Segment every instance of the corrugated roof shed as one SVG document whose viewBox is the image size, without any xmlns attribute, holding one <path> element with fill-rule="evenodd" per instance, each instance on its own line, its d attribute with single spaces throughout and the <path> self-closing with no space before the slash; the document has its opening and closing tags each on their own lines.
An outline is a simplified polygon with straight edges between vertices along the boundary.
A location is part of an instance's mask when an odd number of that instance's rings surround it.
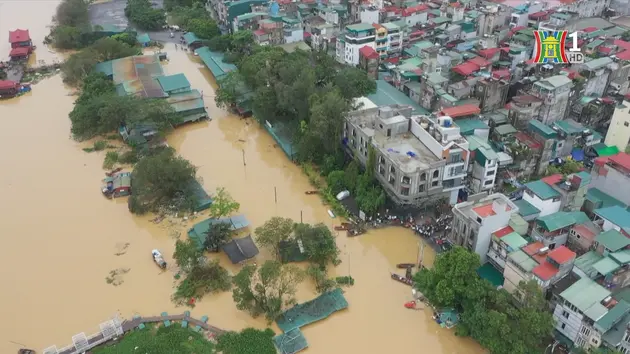
<svg viewBox="0 0 630 354">
<path fill-rule="evenodd" d="M 612 252 L 618 251 L 630 245 L 630 239 L 618 231 L 614 229 L 610 229 L 610 230 L 603 232 L 596 236 L 595 241 L 597 242 Z"/>
<path fill-rule="evenodd" d="M 595 209 L 605 208 L 617 205 L 626 208 L 627 206 L 626 204 L 613 197 L 597 188 L 589 188 L 586 194 L 586 200 L 590 201 L 594 206 Z"/>
<path fill-rule="evenodd" d="M 504 124 L 496 127 L 494 129 L 495 132 L 500 135 L 506 135 L 516 133 L 517 131 L 512 125 L 508 124 Z"/>
<path fill-rule="evenodd" d="M 184 40 L 187 45 L 190 45 L 194 43 L 202 41 L 196 36 L 196 34 L 192 32 L 187 32 L 189 33 L 184 34 Z"/>
<path fill-rule="evenodd" d="M 593 267 L 593 265 L 600 261 L 604 257 L 594 251 L 590 251 L 575 259 L 574 266 L 578 268 L 588 276 L 592 278 L 597 276 L 597 272 Z"/>
<path fill-rule="evenodd" d="M 584 63 L 585 68 L 589 70 L 595 70 L 603 67 L 613 62 L 613 61 L 610 57 L 606 56 L 607 57 L 603 57 L 591 60 Z"/>
<path fill-rule="evenodd" d="M 518 265 L 527 272 L 531 272 L 534 268 L 538 266 L 538 263 L 521 250 L 516 251 L 511 253 L 510 252 L 509 257 L 514 263 Z"/>
<path fill-rule="evenodd" d="M 541 211 L 530 203 L 523 199 L 521 199 L 514 202 L 518 207 L 519 209 L 519 213 L 523 216 L 525 217 L 530 216 L 537 214 L 539 214 Z"/>
<path fill-rule="evenodd" d="M 524 185 L 528 189 L 542 200 L 546 200 L 558 197 L 560 197 L 560 193 L 554 189 L 542 180 L 533 181 Z"/>
<path fill-rule="evenodd" d="M 416 113 L 429 114 L 429 112 L 403 93 L 385 81 L 383 80 L 376 80 L 377 87 L 377 91 L 366 97 L 371 101 L 378 106 L 385 106 L 394 104 L 407 105 L 412 107 Z"/>
<path fill-rule="evenodd" d="M 195 89 L 188 92 L 173 94 L 171 94 L 166 100 L 176 112 L 180 113 L 188 111 L 195 110 L 205 107 L 201 94 L 198 90 Z"/>
<path fill-rule="evenodd" d="M 600 274 L 604 276 L 607 276 L 621 267 L 620 264 L 619 264 L 612 259 L 608 257 L 604 257 L 599 261 L 597 263 L 593 264 L 593 268 Z"/>
<path fill-rule="evenodd" d="M 565 212 L 562 211 L 544 216 L 537 219 L 537 223 L 542 226 L 548 231 L 550 232 L 571 226 L 572 225 L 585 223 L 589 220 L 586 214 L 582 212 Z"/>
<path fill-rule="evenodd" d="M 158 77 L 157 79 L 162 88 L 164 92 L 169 92 L 188 88 L 189 89 L 191 85 L 187 78 L 184 74 L 180 73 L 178 74 Z"/>
<path fill-rule="evenodd" d="M 630 313 L 630 303 L 626 302 L 625 300 L 621 300 L 611 309 L 605 315 L 595 322 L 594 327 L 596 329 L 602 333 L 605 333 L 611 329 L 616 324 L 623 319 L 623 317 Z"/>
<path fill-rule="evenodd" d="M 548 87 L 555 88 L 560 87 L 571 83 L 572 81 L 564 75 L 556 75 L 537 82 L 536 81 L 535 85 L 550 86 Z"/>
<path fill-rule="evenodd" d="M 151 40 L 149 34 L 145 33 L 144 34 L 140 34 L 136 36 L 137 40 L 140 44 L 147 44 L 151 42 Z"/>
<path fill-rule="evenodd" d="M 528 242 L 516 232 L 513 232 L 505 236 L 500 239 L 501 242 L 508 246 L 508 252 L 510 252 L 518 250 L 522 247 L 526 245 L 527 245 Z"/>
<path fill-rule="evenodd" d="M 625 208 L 615 205 L 614 206 L 598 209 L 594 211 L 597 215 L 620 227 L 630 227 L 630 213 Z"/>
<path fill-rule="evenodd" d="M 617 251 L 619 252 L 610 253 L 608 256 L 616 261 L 620 264 L 624 265 L 630 263 L 630 250 L 625 249 L 627 250 Z"/>
<path fill-rule="evenodd" d="M 216 80 L 219 80 L 229 73 L 229 72 L 237 70 L 236 66 L 234 64 L 226 63 L 223 60 L 224 55 L 221 53 L 209 51 L 211 50 L 207 47 L 201 47 L 196 50 L 198 55 L 214 76 Z"/>
<path fill-rule="evenodd" d="M 601 304 L 602 300 L 611 295 L 610 291 L 609 291 L 589 278 L 582 278 L 566 290 L 559 295 L 575 307 L 576 307 L 590 318 L 596 321 L 606 314 L 608 310 Z"/>
<path fill-rule="evenodd" d="M 542 136 L 547 139 L 551 139 L 556 137 L 557 136 L 557 132 L 550 127 L 535 119 L 531 119 L 528 124 L 530 130 Z"/>
</svg>

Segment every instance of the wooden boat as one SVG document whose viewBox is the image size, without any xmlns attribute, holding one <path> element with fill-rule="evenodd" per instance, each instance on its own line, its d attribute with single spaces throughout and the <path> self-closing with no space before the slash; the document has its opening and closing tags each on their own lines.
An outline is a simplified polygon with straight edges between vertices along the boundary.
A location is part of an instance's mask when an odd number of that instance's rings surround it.
<svg viewBox="0 0 630 354">
<path fill-rule="evenodd" d="M 402 269 L 412 268 L 416 266 L 414 263 L 401 263 L 396 265 L 397 268 Z"/>
<path fill-rule="evenodd" d="M 347 236 L 350 237 L 355 237 L 363 234 L 367 231 L 364 230 L 351 229 L 347 230 Z"/>
<path fill-rule="evenodd" d="M 161 269 L 165 269 L 167 265 L 166 261 L 163 258 L 160 252 L 156 249 L 155 249 L 153 250 L 152 251 L 152 256 L 154 261 Z"/>
<path fill-rule="evenodd" d="M 306 191 L 305 194 L 308 195 L 318 194 L 320 192 L 316 190 L 312 190 L 310 191 Z"/>
<path fill-rule="evenodd" d="M 339 231 L 344 231 L 348 230 L 348 227 L 344 225 L 337 225 L 339 226 L 334 226 L 334 230 Z"/>
<path fill-rule="evenodd" d="M 23 348 L 25 349 L 20 349 L 18 350 L 18 354 L 34 354 L 36 353 L 35 350 L 29 349 Z"/>
<path fill-rule="evenodd" d="M 106 176 L 111 177 L 115 174 L 121 171 L 123 169 L 121 168 L 117 168 L 109 172 L 105 173 Z"/>
<path fill-rule="evenodd" d="M 393 273 L 391 273 L 391 278 L 394 280 L 410 286 L 413 286 L 413 281 L 397 274 Z"/>
</svg>

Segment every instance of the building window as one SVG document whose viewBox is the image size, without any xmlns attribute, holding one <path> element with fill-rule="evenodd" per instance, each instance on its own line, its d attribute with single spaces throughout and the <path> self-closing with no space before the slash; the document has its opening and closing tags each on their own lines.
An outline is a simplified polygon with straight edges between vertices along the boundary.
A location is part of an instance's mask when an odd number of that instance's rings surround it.
<svg viewBox="0 0 630 354">
<path fill-rule="evenodd" d="M 438 186 L 439 181 L 433 181 L 432 183 L 432 187 L 434 187 Z"/>
<path fill-rule="evenodd" d="M 409 187 L 401 187 L 401 195 L 405 196 L 409 196 L 409 191 L 410 193 Z"/>
<path fill-rule="evenodd" d="M 384 164 L 385 162 L 384 158 L 382 157 L 384 156 L 379 156 L 379 164 Z"/>
<path fill-rule="evenodd" d="M 395 177 L 390 175 L 389 179 L 389 183 L 392 185 L 396 184 L 395 183 Z"/>
<path fill-rule="evenodd" d="M 562 316 L 568 319 L 570 314 L 568 313 L 570 312 L 564 311 L 563 310 Z"/>
<path fill-rule="evenodd" d="M 420 176 L 420 181 L 426 181 L 426 173 L 422 173 Z"/>
<path fill-rule="evenodd" d="M 392 174 L 396 174 L 396 171 L 394 166 L 390 166 L 390 173 Z"/>
<path fill-rule="evenodd" d="M 583 326 L 581 330 L 581 333 L 586 336 L 589 336 L 591 331 L 590 330 L 589 328 Z"/>
<path fill-rule="evenodd" d="M 419 187 L 418 191 L 420 192 L 424 192 L 425 190 L 425 185 L 419 185 Z"/>
<path fill-rule="evenodd" d="M 484 185 L 485 185 L 487 186 L 492 184 L 493 182 L 492 180 L 489 180 L 485 181 Z"/>
<path fill-rule="evenodd" d="M 385 176 L 385 172 L 386 172 L 384 167 L 383 166 L 379 166 L 378 169 L 379 173 L 383 176 Z"/>
<path fill-rule="evenodd" d="M 561 324 L 561 329 L 563 329 L 564 330 L 566 326 L 566 324 L 564 323 Z"/>
<path fill-rule="evenodd" d="M 433 178 L 438 178 L 439 176 L 439 170 L 435 170 L 433 173 Z"/>
<path fill-rule="evenodd" d="M 404 176 L 401 178 L 401 182 L 404 184 L 410 184 L 411 180 L 410 181 L 410 177 L 406 176 Z"/>
<path fill-rule="evenodd" d="M 496 170 L 490 170 L 492 171 L 488 171 L 486 174 L 486 176 L 490 176 L 495 174 Z"/>
</svg>

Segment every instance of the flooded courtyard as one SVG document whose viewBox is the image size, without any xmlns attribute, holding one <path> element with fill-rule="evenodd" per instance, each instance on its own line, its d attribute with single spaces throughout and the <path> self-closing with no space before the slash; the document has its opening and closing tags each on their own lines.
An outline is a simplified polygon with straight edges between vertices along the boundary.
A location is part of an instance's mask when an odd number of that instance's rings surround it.
<svg viewBox="0 0 630 354">
<path fill-rule="evenodd" d="M 172 225 L 166 222 L 156 225 L 148 221 L 150 217 L 134 217 L 128 211 L 124 200 L 106 200 L 99 191 L 104 153 L 84 153 L 81 144 L 70 139 L 68 114 L 75 98 L 63 84 L 59 75 L 36 84 L 32 92 L 16 99 L 0 102 L 0 143 L 2 170 L 0 177 L 0 242 L 3 252 L 0 262 L 3 286 L 0 308 L 0 353 L 13 353 L 23 345 L 39 350 L 54 344 L 61 347 L 71 343 L 71 336 L 79 332 L 96 333 L 99 324 L 118 313 L 127 319 L 134 314 L 154 315 L 164 311 L 175 313 L 185 311 L 170 302 L 174 281 L 174 270 L 161 271 L 151 262 L 150 249 L 159 248 L 170 261 L 178 231 L 183 238 L 188 227 L 184 222 Z M 299 167 L 290 162 L 267 133 L 251 120 L 241 120 L 216 107 L 213 95 L 215 84 L 209 72 L 196 57 L 168 45 L 164 49 L 172 60 L 164 66 L 167 73 L 185 73 L 194 88 L 202 91 L 212 120 L 179 128 L 169 136 L 168 143 L 199 168 L 198 173 L 208 191 L 224 186 L 238 202 L 254 228 L 274 215 L 312 223 L 338 224 L 339 220 L 330 218 L 318 197 L 303 194 L 311 188 Z M 350 308 L 303 329 L 312 354 L 346 352 L 381 353 L 385 352 L 402 353 L 420 350 L 429 353 L 482 353 L 481 348 L 471 340 L 455 337 L 452 331 L 440 328 L 431 318 L 431 311 L 410 311 L 402 306 L 411 299 L 410 288 L 389 279 L 389 273 L 397 263 L 414 261 L 418 256 L 419 238 L 406 228 L 387 228 L 354 238 L 339 234 L 338 243 L 343 263 L 333 271 L 338 275 L 352 275 L 357 283 L 345 291 Z M 8 52 L 7 32 L 17 28 L 28 29 L 37 47 L 35 60 L 53 61 L 59 56 L 41 45 L 57 1 L 0 0 L 0 52 L 3 58 Z M 208 315 L 210 324 L 228 330 L 238 330 L 248 326 L 263 328 L 266 323 L 236 309 L 230 292 L 205 297 L 192 311 L 194 315 Z M 306 281 L 300 288 L 298 299 L 303 302 L 316 296 L 314 288 Z M 430 247 L 425 247 L 424 264 L 431 264 L 434 255 Z M 239 271 L 223 256 L 218 257 L 231 272 Z"/>
</svg>

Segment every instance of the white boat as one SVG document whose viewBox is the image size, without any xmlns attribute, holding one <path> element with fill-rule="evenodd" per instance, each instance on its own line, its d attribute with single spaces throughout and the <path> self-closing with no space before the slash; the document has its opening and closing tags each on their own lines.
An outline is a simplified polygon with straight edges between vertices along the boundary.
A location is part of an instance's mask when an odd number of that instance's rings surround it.
<svg viewBox="0 0 630 354">
<path fill-rule="evenodd" d="M 152 252 L 153 259 L 154 261 L 160 268 L 165 269 L 167 265 L 167 264 L 159 250 L 155 249 Z"/>
</svg>

